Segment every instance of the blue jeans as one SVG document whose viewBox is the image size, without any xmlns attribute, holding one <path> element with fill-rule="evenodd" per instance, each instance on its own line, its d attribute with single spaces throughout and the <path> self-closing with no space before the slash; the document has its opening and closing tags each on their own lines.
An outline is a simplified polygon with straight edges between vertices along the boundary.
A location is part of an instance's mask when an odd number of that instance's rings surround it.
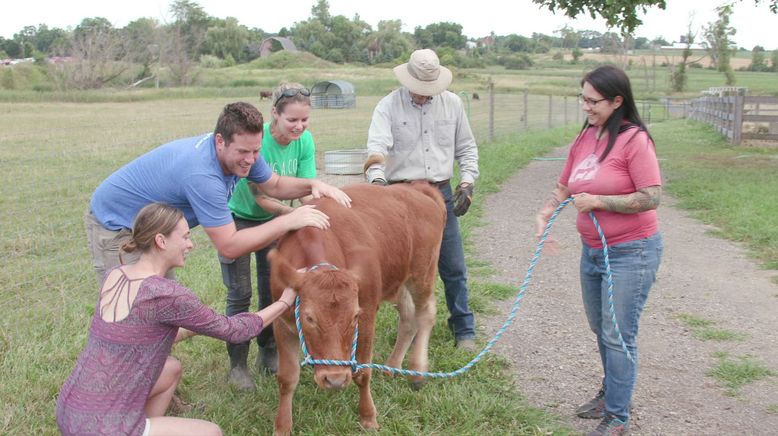
<svg viewBox="0 0 778 436">
<path fill-rule="evenodd" d="M 230 259 L 219 256 L 222 274 L 223 282 L 227 288 L 226 315 L 230 316 L 249 311 L 252 293 L 251 272 L 251 255 L 248 254 L 235 259 Z M 255 252 L 257 279 L 258 309 L 262 309 L 272 304 L 272 297 L 270 291 L 270 267 L 266 255 L 275 244 L 271 244 Z M 232 368 L 238 365 L 246 366 L 250 340 L 246 342 L 237 344 L 227 343 L 227 348 Z M 257 344 L 261 347 L 272 347 L 275 343 L 272 330 L 272 325 L 266 325 L 257 338 Z M 237 230 L 243 229 L 260 225 L 266 222 L 245 220 L 233 216 Z"/>
<path fill-rule="evenodd" d="M 463 243 L 461 237 L 457 218 L 453 213 L 452 190 L 449 183 L 437 186 L 445 198 L 447 213 L 447 219 L 443 235 L 438 266 L 440 276 L 444 284 L 446 301 L 449 313 L 448 325 L 456 340 L 471 339 L 475 338 L 475 325 L 474 316 L 468 307 L 467 271 L 465 263 Z"/>
<path fill-rule="evenodd" d="M 639 319 L 651 287 L 655 281 L 663 250 L 662 235 L 658 232 L 647 238 L 610 246 L 608 251 L 613 283 L 613 303 L 619 329 L 627 348 L 635 361 L 631 362 L 622 347 L 613 324 L 608 302 L 608 290 L 603 251 L 583 244 L 580 266 L 580 275 L 583 303 L 590 328 L 596 334 L 599 351 L 604 371 L 603 388 L 605 392 L 605 411 L 624 420 L 628 419 L 632 394 L 637 374 L 637 339 Z"/>
</svg>

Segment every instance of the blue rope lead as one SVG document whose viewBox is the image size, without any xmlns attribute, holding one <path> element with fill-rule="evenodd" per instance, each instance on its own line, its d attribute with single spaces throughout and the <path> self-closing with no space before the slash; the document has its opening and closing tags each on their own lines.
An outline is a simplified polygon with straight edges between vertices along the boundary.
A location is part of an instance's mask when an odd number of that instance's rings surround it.
<svg viewBox="0 0 778 436">
<path fill-rule="evenodd" d="M 562 209 L 574 199 L 570 197 L 560 203 L 549 219 L 531 260 L 525 277 L 506 320 L 495 335 L 479 353 L 463 367 L 451 372 L 422 372 L 392 367 L 384 365 L 371 363 L 358 363 L 355 358 L 358 335 L 358 328 L 355 329 L 351 361 L 323 359 L 315 359 L 308 353 L 299 317 L 300 297 L 295 298 L 295 319 L 304 359 L 300 366 L 314 365 L 350 366 L 353 372 L 366 368 L 381 370 L 393 374 L 422 377 L 437 378 L 451 378 L 465 373 L 484 357 L 492 348 L 514 321 L 531 278 L 553 224 Z M 593 213 L 589 212 L 602 241 L 608 287 L 608 301 L 612 320 L 622 347 L 630 360 L 634 363 L 634 359 L 626 346 L 618 327 L 613 302 L 613 289 L 612 276 L 605 237 L 603 232 Z"/>
</svg>

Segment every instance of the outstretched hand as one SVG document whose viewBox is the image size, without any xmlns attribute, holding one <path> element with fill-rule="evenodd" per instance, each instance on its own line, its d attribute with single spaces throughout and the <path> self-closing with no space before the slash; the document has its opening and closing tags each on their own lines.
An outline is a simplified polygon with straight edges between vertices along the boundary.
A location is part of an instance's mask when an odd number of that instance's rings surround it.
<svg viewBox="0 0 778 436">
<path fill-rule="evenodd" d="M 329 228 L 329 217 L 313 205 L 302 205 L 291 212 L 276 219 L 284 219 L 288 221 L 288 231 L 296 230 L 303 227 L 310 226 L 325 230 Z"/>
<path fill-rule="evenodd" d="M 312 180 L 312 184 L 311 195 L 315 198 L 328 197 L 333 199 L 345 207 L 350 208 L 351 206 L 351 198 L 344 192 L 341 189 L 318 180 Z"/>
<path fill-rule="evenodd" d="M 284 290 L 279 300 L 286 304 L 290 307 L 294 307 L 296 297 L 298 293 L 292 288 L 287 286 Z"/>
</svg>

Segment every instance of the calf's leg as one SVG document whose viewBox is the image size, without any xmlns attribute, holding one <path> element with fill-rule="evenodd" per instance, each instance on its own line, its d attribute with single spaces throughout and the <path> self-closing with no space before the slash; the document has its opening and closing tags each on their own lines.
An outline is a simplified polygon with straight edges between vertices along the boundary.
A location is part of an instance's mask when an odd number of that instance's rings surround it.
<svg viewBox="0 0 778 436">
<path fill-rule="evenodd" d="M 364 429 L 373 430 L 379 430 L 380 426 L 377 421 L 377 412 L 372 397 L 370 385 L 372 370 L 368 368 L 360 369 L 354 376 L 353 380 L 358 387 L 360 395 L 359 406 L 360 423 Z M 373 341 L 375 326 L 375 314 L 378 308 L 362 308 L 367 314 L 363 313 L 359 320 L 359 335 L 357 347 L 357 361 L 361 363 L 367 363 L 372 361 L 373 349 Z"/>
<path fill-rule="evenodd" d="M 407 351 L 411 345 L 417 332 L 418 327 L 416 323 L 415 310 L 415 306 L 408 288 L 404 284 L 398 292 L 398 299 L 396 307 L 399 314 L 397 338 L 392 352 L 386 362 L 387 367 L 402 368 L 402 363 Z"/>
<path fill-rule="evenodd" d="M 298 362 L 298 337 L 292 327 L 284 318 L 284 322 L 275 322 L 274 334 L 278 353 L 278 363 L 277 380 L 279 387 L 279 402 L 274 429 L 274 436 L 286 436 L 291 435 L 292 427 L 292 404 L 294 392 L 299 381 L 300 369 Z"/>
</svg>

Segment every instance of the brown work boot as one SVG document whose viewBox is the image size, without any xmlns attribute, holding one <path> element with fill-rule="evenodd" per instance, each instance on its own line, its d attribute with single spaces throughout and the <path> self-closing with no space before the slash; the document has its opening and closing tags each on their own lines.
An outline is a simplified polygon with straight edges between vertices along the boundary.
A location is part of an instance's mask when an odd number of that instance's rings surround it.
<svg viewBox="0 0 778 436">
<path fill-rule="evenodd" d="M 578 407 L 575 412 L 578 417 L 586 419 L 602 419 L 605 407 L 604 390 L 600 389 L 596 395 L 592 399 Z"/>
</svg>

